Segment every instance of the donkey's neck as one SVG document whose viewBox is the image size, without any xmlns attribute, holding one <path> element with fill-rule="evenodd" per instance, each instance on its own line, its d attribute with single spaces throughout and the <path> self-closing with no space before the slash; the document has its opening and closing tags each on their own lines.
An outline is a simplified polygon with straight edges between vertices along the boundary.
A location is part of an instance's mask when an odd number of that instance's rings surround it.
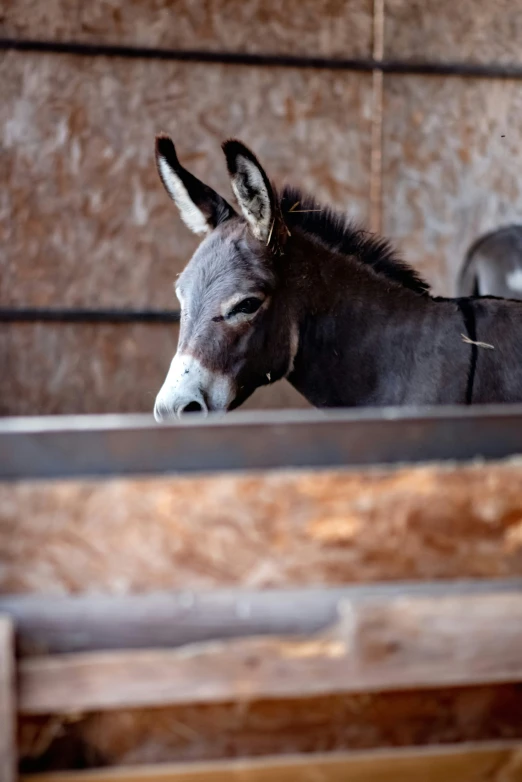
<svg viewBox="0 0 522 782">
<path fill-rule="evenodd" d="M 442 403 L 462 401 L 466 385 L 459 379 L 458 386 L 437 383 L 434 374 L 447 369 L 444 352 L 450 344 L 449 360 L 465 369 L 468 356 L 465 347 L 459 347 L 462 325 L 458 309 L 450 302 L 439 303 L 428 296 L 422 296 L 374 272 L 353 259 L 339 256 L 313 244 L 293 257 L 290 265 L 300 264 L 301 274 L 294 278 L 299 292 L 295 299 L 299 333 L 299 345 L 288 380 L 315 407 L 331 407 Z M 431 374 L 431 383 L 420 382 Z"/>
</svg>

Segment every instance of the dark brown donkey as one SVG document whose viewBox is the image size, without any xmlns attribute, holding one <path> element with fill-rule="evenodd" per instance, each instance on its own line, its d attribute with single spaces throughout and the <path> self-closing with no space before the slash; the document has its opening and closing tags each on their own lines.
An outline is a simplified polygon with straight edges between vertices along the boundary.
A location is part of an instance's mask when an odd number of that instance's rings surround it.
<svg viewBox="0 0 522 782">
<path fill-rule="evenodd" d="M 228 411 L 241 405 L 258 387 L 285 378 L 316 407 L 508 402 L 522 401 L 522 302 L 491 298 L 437 299 L 430 296 L 428 286 L 412 269 L 396 258 L 387 242 L 355 228 L 327 208 L 320 208 L 311 198 L 289 187 L 277 193 L 254 155 L 240 141 L 227 141 L 223 147 L 239 214 L 219 195 L 180 166 L 172 140 L 161 135 L 156 142 L 157 165 L 164 185 L 189 228 L 206 236 L 175 285 L 182 310 L 178 348 L 154 407 L 157 421 L 187 412 Z"/>
</svg>

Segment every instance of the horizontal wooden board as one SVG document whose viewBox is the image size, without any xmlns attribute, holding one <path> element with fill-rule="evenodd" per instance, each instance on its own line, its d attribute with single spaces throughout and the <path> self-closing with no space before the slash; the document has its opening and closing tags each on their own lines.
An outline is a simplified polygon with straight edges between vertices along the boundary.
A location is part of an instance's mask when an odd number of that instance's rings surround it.
<svg viewBox="0 0 522 782">
<path fill-rule="evenodd" d="M 145 650 L 84 653 L 27 658 L 19 664 L 19 711 L 23 714 L 50 714 L 145 706 L 236 701 L 264 698 L 310 697 L 318 695 L 522 681 L 522 591 L 444 596 L 400 595 L 360 600 L 338 599 L 336 620 L 317 633 L 263 636 L 209 641 L 187 645 L 171 650 Z"/>
<path fill-rule="evenodd" d="M 24 776 L 20 782 L 293 782 L 298 779 L 308 782 L 344 782 L 349 779 L 359 782 L 417 782 L 421 779 L 425 782 L 473 782 L 515 782 L 522 779 L 522 749 L 519 743 L 466 745 L 442 748 L 438 747 L 365 753 L 346 753 L 230 761 L 221 763 L 130 768 Z"/>
<path fill-rule="evenodd" d="M 21 658 L 92 651 L 169 648 L 206 641 L 256 636 L 313 634 L 339 620 L 340 608 L 349 606 L 355 612 L 371 608 L 394 605 L 396 601 L 420 599 L 440 600 L 518 595 L 522 587 L 522 579 L 505 580 L 478 580 L 443 582 L 382 584 L 336 588 L 311 588 L 255 591 L 242 589 L 205 592 L 184 591 L 121 596 L 81 595 L 69 597 L 44 595 L 0 596 L 0 613 L 10 617 L 16 628 L 17 653 Z"/>
<path fill-rule="evenodd" d="M 332 751 L 336 752 L 488 741 L 522 740 L 522 688 L 516 684 L 475 686 L 340 695 L 290 699 L 189 705 L 19 717 L 20 768 L 25 773 L 113 766 L 133 766 L 151 763 L 174 763 Z"/>
<path fill-rule="evenodd" d="M 0 483 L 0 593 L 92 593 L 120 594 L 158 590 L 189 590 L 241 585 L 251 589 L 386 581 L 509 577 L 522 576 L 522 462 L 515 460 L 495 463 L 317 471 L 276 471 L 185 477 Z M 166 436 L 162 446 L 168 454 L 169 440 Z"/>
</svg>

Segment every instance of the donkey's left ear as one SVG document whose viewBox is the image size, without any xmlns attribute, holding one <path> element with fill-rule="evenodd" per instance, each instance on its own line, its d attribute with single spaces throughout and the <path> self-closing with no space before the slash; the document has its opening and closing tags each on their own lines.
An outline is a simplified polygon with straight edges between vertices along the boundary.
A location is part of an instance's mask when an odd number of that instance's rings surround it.
<svg viewBox="0 0 522 782">
<path fill-rule="evenodd" d="M 228 140 L 222 145 L 231 179 L 232 188 L 242 212 L 248 222 L 255 237 L 265 242 L 269 240 L 275 216 L 275 199 L 273 190 L 266 174 L 253 153 L 243 144 L 236 140 Z"/>
<path fill-rule="evenodd" d="M 194 233 L 203 234 L 208 232 L 235 215 L 234 210 L 221 196 L 190 173 L 179 162 L 173 142 L 168 136 L 161 134 L 156 137 L 156 163 L 160 177 L 167 192 L 178 207 L 182 218 L 185 223 Z"/>
</svg>

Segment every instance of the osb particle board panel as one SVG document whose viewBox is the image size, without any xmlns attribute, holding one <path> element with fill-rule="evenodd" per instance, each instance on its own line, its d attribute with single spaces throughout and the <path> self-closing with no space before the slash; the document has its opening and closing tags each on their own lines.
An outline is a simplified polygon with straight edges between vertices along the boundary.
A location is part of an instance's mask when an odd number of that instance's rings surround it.
<svg viewBox="0 0 522 782">
<path fill-rule="evenodd" d="M 3 324 L 0 329 L 0 415 L 31 415 L 106 412 L 152 411 L 155 395 L 159 389 L 176 348 L 177 326 L 142 325 L 56 324 Z"/>
<path fill-rule="evenodd" d="M 0 19 L 0 35 L 5 36 L 112 43 L 183 49 L 239 51 L 346 57 L 369 56 L 371 49 L 372 19 L 372 0 L 346 0 L 342 2 L 327 0 L 287 0 L 283 3 L 272 0 L 249 0 L 238 2 L 222 0 L 99 0 L 93 3 L 84 3 L 79 0 L 48 0 L 44 3 L 34 0 L 17 0 L 8 4 Z"/>
<path fill-rule="evenodd" d="M 493 687 L 462 688 L 351 696 L 337 696 L 278 701 L 256 701 L 248 703 L 125 711 L 22 719 L 19 723 L 19 740 L 21 767 L 24 772 L 158 762 L 195 761 L 233 757 L 413 746 L 478 740 L 518 738 L 522 736 L 521 689 L 513 684 Z"/>
<path fill-rule="evenodd" d="M 0 415 L 26 415 L 146 412 L 152 413 L 155 397 L 163 382 L 176 349 L 178 334 L 177 325 L 143 324 L 21 324 L 0 325 Z M 244 405 L 244 409 L 301 408 L 310 406 L 285 380 L 259 390 Z"/>
<path fill-rule="evenodd" d="M 452 78 L 387 76 L 385 80 L 383 151 L 383 229 L 398 245 L 406 259 L 421 271 L 433 285 L 435 293 L 453 296 L 455 280 L 469 245 L 482 233 L 513 221 L 521 222 L 522 187 L 519 172 L 522 168 L 522 92 L 518 82 Z"/>
<path fill-rule="evenodd" d="M 229 136 L 238 136 L 254 149 L 274 180 L 289 179 L 350 213 L 353 218 L 364 222 L 368 218 L 371 106 L 371 75 L 344 72 L 98 58 L 8 52 L 0 55 L 0 178 L 4 186 L 0 195 L 0 305 L 174 307 L 172 284 L 199 242 L 183 224 L 156 173 L 153 150 L 156 132 L 171 132 L 183 163 L 226 197 L 232 198 L 221 142 Z"/>
<path fill-rule="evenodd" d="M 392 469 L 283 472 L 133 480 L 38 482 L 0 485 L 0 590 L 5 593 L 30 592 L 62 593 L 89 592 L 125 593 L 161 589 L 195 589 L 238 584 L 254 588 L 384 581 L 389 580 L 521 576 L 522 570 L 522 467 L 520 460 L 484 465 L 437 465 Z"/>
<path fill-rule="evenodd" d="M 522 63 L 522 53 L 520 42 L 522 35 L 522 0 L 461 0 L 457 3 L 446 0 L 386 0 L 385 35 L 385 58 L 414 58 L 422 61 L 429 60 L 442 61 L 449 60 L 479 62 Z"/>
</svg>

